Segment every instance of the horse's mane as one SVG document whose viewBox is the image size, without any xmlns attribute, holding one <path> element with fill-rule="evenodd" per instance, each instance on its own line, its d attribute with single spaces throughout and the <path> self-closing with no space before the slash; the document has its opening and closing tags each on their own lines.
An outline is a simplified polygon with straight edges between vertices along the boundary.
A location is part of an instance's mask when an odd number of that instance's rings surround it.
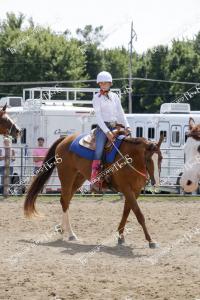
<svg viewBox="0 0 200 300">
<path fill-rule="evenodd" d="M 126 137 L 125 136 L 124 141 L 127 142 L 131 143 L 135 145 L 140 145 L 146 142 L 146 139 L 142 137 L 135 138 L 131 137 Z"/>
</svg>

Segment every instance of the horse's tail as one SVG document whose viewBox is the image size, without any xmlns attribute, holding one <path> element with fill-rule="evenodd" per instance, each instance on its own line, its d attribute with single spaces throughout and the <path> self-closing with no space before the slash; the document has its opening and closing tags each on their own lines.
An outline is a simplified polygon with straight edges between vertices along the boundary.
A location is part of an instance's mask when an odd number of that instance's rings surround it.
<svg viewBox="0 0 200 300">
<path fill-rule="evenodd" d="M 54 143 L 49 149 L 42 166 L 38 171 L 37 175 L 34 177 L 33 181 L 28 189 L 25 200 L 24 205 L 24 213 L 26 217 L 30 217 L 33 215 L 37 215 L 37 212 L 35 208 L 35 202 L 37 197 L 39 193 L 42 189 L 47 180 L 49 179 L 55 167 L 56 163 L 58 163 L 62 161 L 62 159 L 60 158 L 55 157 L 55 152 L 57 145 L 66 137 L 62 137 L 57 140 Z"/>
</svg>

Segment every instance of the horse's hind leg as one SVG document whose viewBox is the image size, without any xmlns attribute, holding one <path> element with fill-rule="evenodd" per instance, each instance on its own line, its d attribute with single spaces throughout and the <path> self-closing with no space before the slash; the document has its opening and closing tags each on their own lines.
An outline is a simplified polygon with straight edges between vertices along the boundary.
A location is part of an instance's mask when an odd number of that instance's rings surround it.
<svg viewBox="0 0 200 300">
<path fill-rule="evenodd" d="M 62 206 L 63 212 L 62 218 L 61 231 L 63 234 L 68 233 L 69 237 L 69 240 L 77 240 L 77 238 L 75 234 L 72 229 L 70 221 L 69 212 L 69 204 L 74 194 L 77 190 L 83 183 L 85 179 L 84 178 L 79 172 L 75 178 L 73 184 L 72 184 L 66 188 L 66 181 L 65 183 L 65 187 L 62 187 L 62 193 L 60 201 Z"/>
<path fill-rule="evenodd" d="M 77 240 L 77 237 L 73 230 L 71 226 L 69 214 L 69 210 L 68 208 L 65 212 L 63 209 L 62 220 L 61 226 L 59 226 L 57 227 L 60 232 L 61 232 L 64 236 L 66 232 L 68 235 L 68 239 L 71 240 Z M 63 204 L 62 195 L 60 200 L 61 204 L 61 205 Z"/>
</svg>

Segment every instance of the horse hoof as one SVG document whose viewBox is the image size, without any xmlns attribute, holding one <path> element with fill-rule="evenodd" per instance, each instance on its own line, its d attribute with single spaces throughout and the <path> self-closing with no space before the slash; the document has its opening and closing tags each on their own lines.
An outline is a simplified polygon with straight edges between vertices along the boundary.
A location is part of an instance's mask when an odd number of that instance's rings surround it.
<svg viewBox="0 0 200 300">
<path fill-rule="evenodd" d="M 121 245 L 125 243 L 125 241 L 124 237 L 119 237 L 118 240 L 118 245 Z"/>
<path fill-rule="evenodd" d="M 69 236 L 68 240 L 71 241 L 75 241 L 79 239 L 74 235 L 70 236 Z"/>
<path fill-rule="evenodd" d="M 157 248 L 157 243 L 155 242 L 149 242 L 149 248 L 153 249 Z"/>
<path fill-rule="evenodd" d="M 62 227 L 60 226 L 62 225 L 55 225 L 55 229 L 54 227 L 55 232 L 62 234 L 64 233 L 64 231 Z"/>
</svg>

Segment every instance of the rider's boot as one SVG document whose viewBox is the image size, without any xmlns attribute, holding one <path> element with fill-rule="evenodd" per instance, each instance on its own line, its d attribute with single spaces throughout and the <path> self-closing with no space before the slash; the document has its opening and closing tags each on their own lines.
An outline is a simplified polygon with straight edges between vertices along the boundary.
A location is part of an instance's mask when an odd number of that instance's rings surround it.
<svg viewBox="0 0 200 300">
<path fill-rule="evenodd" d="M 90 178 L 91 183 L 90 187 L 91 191 L 100 191 L 101 189 L 101 180 L 98 180 L 97 177 L 98 173 L 99 175 L 101 164 L 101 160 L 93 160 L 92 165 L 91 180 Z"/>
</svg>

